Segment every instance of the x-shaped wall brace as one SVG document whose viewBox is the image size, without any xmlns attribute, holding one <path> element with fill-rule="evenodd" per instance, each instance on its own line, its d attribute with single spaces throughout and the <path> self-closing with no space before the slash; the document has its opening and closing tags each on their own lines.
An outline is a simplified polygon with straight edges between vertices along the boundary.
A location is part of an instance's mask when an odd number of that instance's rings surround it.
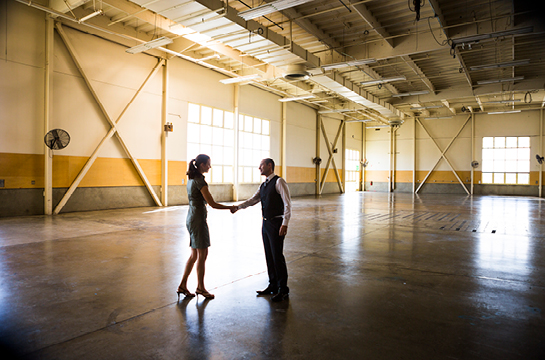
<svg viewBox="0 0 545 360">
<path fill-rule="evenodd" d="M 146 84 L 159 69 L 163 61 L 160 59 L 131 100 L 126 106 L 115 122 L 111 119 L 90 82 L 84 71 L 74 48 L 63 29 L 60 23 L 56 23 L 56 28 L 68 50 L 75 64 L 82 76 L 94 98 L 111 128 L 99 144 L 80 172 L 72 183 L 70 187 L 54 210 L 54 214 L 58 214 L 63 208 L 78 186 L 98 156 L 99 151 L 106 141 L 115 135 L 130 159 L 153 199 L 158 206 L 162 206 L 160 201 L 144 173 L 137 160 L 132 154 L 120 134 L 116 125 L 120 120 Z"/>
<path fill-rule="evenodd" d="M 470 193 L 465 185 L 456 172 L 451 164 L 447 158 L 445 154 L 471 118 L 471 114 L 466 120 L 456 135 L 452 139 L 445 149 L 441 152 L 440 156 L 433 167 L 428 173 L 418 188 L 415 192 L 416 194 L 424 184 L 428 178 L 435 169 L 442 158 L 444 159 L 451 169 L 455 176 L 469 196 Z M 429 137 L 434 143 L 438 150 L 441 151 L 440 147 L 437 143 L 429 133 L 422 123 L 419 118 L 416 118 L 417 121 L 424 130 Z"/>
<path fill-rule="evenodd" d="M 331 146 L 322 120 L 320 117 L 320 122 L 321 128 L 325 141 L 328 150 L 329 156 L 323 176 L 321 180 L 319 193 L 321 194 L 323 190 L 327 177 L 331 163 L 333 164 L 333 166 L 339 188 L 341 193 L 344 192 L 341 179 L 340 178 L 333 155 L 334 155 L 333 149 L 335 149 L 340 135 L 345 124 L 343 119 L 340 124 L 334 141 Z"/>
</svg>

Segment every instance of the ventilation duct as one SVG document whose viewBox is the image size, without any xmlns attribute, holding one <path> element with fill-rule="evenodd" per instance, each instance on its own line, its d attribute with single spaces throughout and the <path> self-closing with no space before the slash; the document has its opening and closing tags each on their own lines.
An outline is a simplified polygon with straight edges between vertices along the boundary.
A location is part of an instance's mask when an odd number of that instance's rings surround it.
<svg viewBox="0 0 545 360">
<path fill-rule="evenodd" d="M 289 65 L 286 72 L 283 76 L 286 80 L 293 80 L 291 81 L 300 80 L 305 80 L 309 78 L 309 74 L 306 70 L 306 67 L 303 65 Z"/>
</svg>

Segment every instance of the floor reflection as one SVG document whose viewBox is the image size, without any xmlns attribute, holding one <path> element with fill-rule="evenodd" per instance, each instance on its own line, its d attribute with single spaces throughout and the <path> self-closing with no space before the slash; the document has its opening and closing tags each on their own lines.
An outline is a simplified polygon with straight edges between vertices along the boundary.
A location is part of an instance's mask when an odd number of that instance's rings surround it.
<svg viewBox="0 0 545 360">
<path fill-rule="evenodd" d="M 195 298 L 186 297 L 178 302 L 178 309 L 182 315 L 182 316 L 186 330 L 181 332 L 186 335 L 182 341 L 187 344 L 187 353 L 183 355 L 191 354 L 190 358 L 197 358 L 205 360 L 211 358 L 210 349 L 205 318 L 205 309 L 211 300 L 207 299 L 200 301 Z M 187 315 L 188 306 L 195 306 L 197 316 L 196 320 Z"/>
</svg>

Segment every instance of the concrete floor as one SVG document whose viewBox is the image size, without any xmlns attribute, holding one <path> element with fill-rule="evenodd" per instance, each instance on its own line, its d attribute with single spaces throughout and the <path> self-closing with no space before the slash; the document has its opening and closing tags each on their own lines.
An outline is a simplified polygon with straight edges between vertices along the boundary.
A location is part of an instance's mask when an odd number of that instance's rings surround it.
<svg viewBox="0 0 545 360">
<path fill-rule="evenodd" d="M 457 195 L 424 195 L 372 193 L 353 193 L 332 196 L 296 198 L 285 249 L 289 272 L 290 300 L 273 304 L 268 297 L 255 297 L 255 291 L 268 285 L 260 234 L 260 210 L 257 206 L 231 215 L 228 211 L 209 210 L 212 245 L 207 263 L 206 286 L 217 298 L 210 301 L 195 298 L 177 302 L 176 291 L 189 251 L 185 220 L 187 207 L 145 208 L 67 214 L 51 217 L 0 218 L 0 331 L 2 340 L 20 351 L 28 359 L 518 359 L 545 359 L 545 239 L 545 203 L 537 198 L 503 197 L 469 197 Z M 192 274 L 189 287 L 196 288 L 196 274 Z"/>
</svg>

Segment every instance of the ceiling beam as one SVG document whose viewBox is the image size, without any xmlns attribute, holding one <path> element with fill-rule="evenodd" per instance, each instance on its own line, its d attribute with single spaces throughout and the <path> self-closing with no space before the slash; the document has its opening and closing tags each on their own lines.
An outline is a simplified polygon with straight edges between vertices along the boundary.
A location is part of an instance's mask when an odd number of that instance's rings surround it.
<svg viewBox="0 0 545 360">
<path fill-rule="evenodd" d="M 431 93 L 436 94 L 436 91 L 434 86 L 431 82 L 423 72 L 410 57 L 405 55 L 400 57 L 411 69 L 428 88 L 429 89 Z"/>
<path fill-rule="evenodd" d="M 390 47 L 390 48 L 394 48 L 394 44 L 393 40 L 390 35 L 381 24 L 368 9 L 366 5 L 359 3 L 361 4 L 351 5 L 351 6 L 362 18 L 362 19 L 368 23 L 371 27 Z M 356 2 L 356 0 L 352 0 L 352 2 Z"/>
</svg>

